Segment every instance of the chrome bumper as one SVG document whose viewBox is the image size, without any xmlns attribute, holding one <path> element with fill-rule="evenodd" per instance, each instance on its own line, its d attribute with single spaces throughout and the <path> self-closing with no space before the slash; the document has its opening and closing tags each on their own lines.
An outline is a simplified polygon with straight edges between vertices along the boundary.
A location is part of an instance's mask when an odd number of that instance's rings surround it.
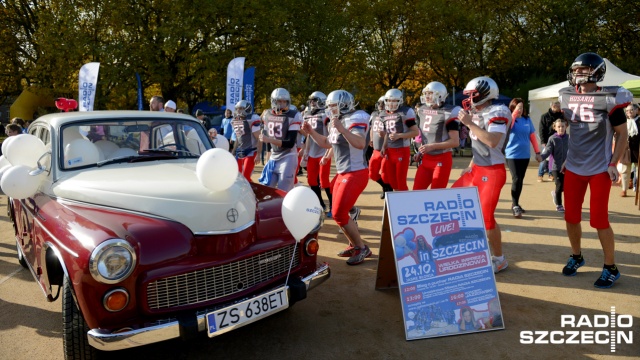
<svg viewBox="0 0 640 360">
<path fill-rule="evenodd" d="M 107 351 L 112 351 L 141 346 L 181 337 L 180 326 L 179 321 L 173 321 L 164 324 L 133 330 L 116 333 L 106 333 L 102 330 L 98 329 L 92 329 L 87 333 L 89 344 L 98 350 Z M 323 263 L 318 266 L 315 272 L 300 280 L 305 284 L 306 290 L 312 289 L 327 280 L 330 276 L 330 269 L 327 263 Z M 198 333 L 206 330 L 206 312 L 196 316 Z"/>
</svg>

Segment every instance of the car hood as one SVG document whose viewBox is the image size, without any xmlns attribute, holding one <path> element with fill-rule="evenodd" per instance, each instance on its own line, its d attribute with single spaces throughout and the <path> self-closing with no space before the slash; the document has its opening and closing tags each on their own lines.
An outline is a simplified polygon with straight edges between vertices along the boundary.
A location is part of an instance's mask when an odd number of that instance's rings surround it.
<svg viewBox="0 0 640 360">
<path fill-rule="evenodd" d="M 87 169 L 66 174 L 53 184 L 52 191 L 56 197 L 140 212 L 167 218 L 183 223 L 195 233 L 218 233 L 238 230 L 253 222 L 255 218 L 256 200 L 250 185 L 240 174 L 233 185 L 227 191 L 211 192 L 198 181 L 195 171 L 196 161 L 184 162 L 176 160 L 170 162 L 166 161 L 158 161 L 143 163 L 109 165 L 101 168 Z"/>
</svg>

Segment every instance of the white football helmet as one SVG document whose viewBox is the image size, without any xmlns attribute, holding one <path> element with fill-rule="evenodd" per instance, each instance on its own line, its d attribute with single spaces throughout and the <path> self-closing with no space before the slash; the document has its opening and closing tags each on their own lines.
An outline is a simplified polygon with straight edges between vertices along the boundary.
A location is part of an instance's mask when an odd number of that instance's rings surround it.
<svg viewBox="0 0 640 360">
<path fill-rule="evenodd" d="M 378 111 L 383 111 L 385 108 L 385 97 L 383 96 L 381 96 L 376 103 L 376 107 Z"/>
<path fill-rule="evenodd" d="M 439 82 L 434 82 L 429 83 L 422 91 L 422 95 L 420 97 L 421 103 L 428 106 L 434 106 L 440 107 L 445 101 L 448 95 L 447 89 L 445 85 Z"/>
<path fill-rule="evenodd" d="M 319 91 L 314 91 L 308 98 L 308 106 L 311 111 L 320 110 L 325 109 L 327 97 L 325 94 Z"/>
<path fill-rule="evenodd" d="M 465 110 L 476 110 L 476 107 L 483 104 L 492 99 L 498 99 L 499 95 L 499 89 L 494 80 L 485 76 L 475 78 L 468 83 L 462 94 L 470 96 L 461 102 Z"/>
<path fill-rule="evenodd" d="M 398 109 L 403 103 L 403 94 L 401 90 L 395 89 L 390 89 L 385 93 L 384 97 L 385 109 L 390 112 L 394 112 L 398 110 Z"/>
<path fill-rule="evenodd" d="M 344 90 L 335 90 L 330 93 L 327 97 L 326 102 L 326 106 L 325 113 L 330 117 L 337 116 L 341 114 L 346 114 L 350 112 L 354 111 L 355 107 L 354 99 L 352 94 Z"/>
<path fill-rule="evenodd" d="M 253 109 L 251 104 L 246 100 L 240 100 L 240 101 L 236 103 L 234 108 L 235 110 L 235 117 L 239 116 L 240 117 L 245 118 L 249 116 L 253 113 Z"/>
<path fill-rule="evenodd" d="M 286 89 L 282 88 L 277 88 L 272 91 L 271 96 L 271 108 L 273 112 L 277 114 L 281 114 L 288 111 L 289 107 L 291 104 L 290 94 Z M 283 100 L 287 102 L 286 106 L 280 106 L 277 101 L 283 101 Z"/>
</svg>

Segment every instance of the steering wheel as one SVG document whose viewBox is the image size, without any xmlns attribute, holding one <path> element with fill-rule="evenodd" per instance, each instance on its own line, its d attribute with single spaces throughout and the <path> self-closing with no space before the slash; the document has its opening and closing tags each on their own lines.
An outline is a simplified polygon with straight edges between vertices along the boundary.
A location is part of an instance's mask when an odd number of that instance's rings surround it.
<svg viewBox="0 0 640 360">
<path fill-rule="evenodd" d="M 159 150 L 161 150 L 171 146 L 175 146 L 175 150 L 180 151 L 188 151 L 188 150 L 185 146 L 181 145 L 179 145 L 176 143 L 170 143 L 162 145 L 156 148 Z"/>
</svg>

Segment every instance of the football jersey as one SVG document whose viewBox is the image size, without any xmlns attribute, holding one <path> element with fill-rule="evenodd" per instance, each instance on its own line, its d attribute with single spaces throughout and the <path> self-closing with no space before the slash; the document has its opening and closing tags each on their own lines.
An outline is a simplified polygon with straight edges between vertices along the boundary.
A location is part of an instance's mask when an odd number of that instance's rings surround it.
<svg viewBox="0 0 640 360">
<path fill-rule="evenodd" d="M 328 139 L 331 144 L 333 149 L 337 173 L 346 173 L 366 169 L 367 165 L 365 157 L 365 149 L 358 149 L 351 146 L 343 135 L 337 131 L 335 127 L 329 125 L 328 130 Z M 361 110 L 360 110 L 341 116 L 340 120 L 346 129 L 365 138 L 368 129 L 369 115 L 365 112 Z"/>
<path fill-rule="evenodd" d="M 387 135 L 394 133 L 404 133 L 408 132 L 409 128 L 406 123 L 411 120 L 415 120 L 415 112 L 411 107 L 405 106 L 401 106 L 395 113 L 389 113 L 385 111 L 380 113 L 380 117 L 385 125 Z M 410 144 L 410 139 L 397 139 L 393 141 L 389 139 L 387 142 L 387 147 L 392 148 L 397 148 L 408 147 Z"/>
<path fill-rule="evenodd" d="M 624 115 L 615 119 L 610 118 L 615 109 L 626 107 L 632 100 L 632 94 L 626 89 L 616 86 L 602 87 L 597 91 L 590 93 L 578 93 L 574 87 L 565 87 L 559 91 L 559 98 L 564 116 L 568 123 L 570 136 L 568 153 L 565 167 L 572 172 L 584 176 L 588 176 L 606 172 L 612 156 L 613 127 L 625 123 L 626 119 Z"/>
<path fill-rule="evenodd" d="M 329 122 L 329 119 L 326 115 L 325 110 L 315 110 L 311 112 L 305 112 L 303 119 L 305 122 L 309 123 L 314 130 L 318 133 L 325 136 L 327 135 L 326 128 Z M 310 141 L 308 149 L 308 156 L 312 158 L 318 158 L 324 156 L 327 149 L 323 148 L 317 144 L 310 135 L 307 141 Z"/>
<path fill-rule="evenodd" d="M 452 109 L 448 108 L 433 109 L 429 106 L 425 105 L 421 105 L 417 111 L 418 123 L 422 144 L 432 144 L 444 142 L 450 139 L 448 132 L 452 130 L 459 131 L 459 126 L 458 113 L 461 108 L 457 106 Z M 452 152 L 451 148 L 445 149 L 436 149 L 429 152 L 430 155 L 438 155 L 447 152 Z"/>
<path fill-rule="evenodd" d="M 507 126 L 511 120 L 511 113 L 505 105 L 499 104 L 489 106 L 474 114 L 472 120 L 480 128 L 489 132 L 496 132 L 501 133 L 500 141 L 496 147 L 492 148 L 478 140 L 471 130 L 469 134 L 472 140 L 473 164 L 480 166 L 490 166 L 505 163 L 505 157 L 502 150 L 506 139 Z"/>
<path fill-rule="evenodd" d="M 375 110 L 377 111 L 372 112 L 369 122 L 370 129 L 373 131 L 372 144 L 373 142 L 373 149 L 380 151 L 382 148 L 384 141 L 384 137 L 380 137 L 379 131 L 384 131 L 384 124 L 380 117 L 379 111 Z"/>
<path fill-rule="evenodd" d="M 260 130 L 260 117 L 256 114 L 252 114 L 249 119 L 236 117 L 232 121 L 232 125 L 236 140 L 238 144 L 237 149 L 239 151 L 244 151 L 249 149 L 256 148 L 257 144 L 257 140 L 253 133 Z"/>
<path fill-rule="evenodd" d="M 300 130 L 301 122 L 301 114 L 296 110 L 290 110 L 283 114 L 279 115 L 273 113 L 271 109 L 266 109 L 261 116 L 263 127 L 263 135 L 265 135 L 280 140 L 285 140 L 289 132 L 292 131 L 298 132 Z M 291 148 L 285 148 L 271 144 L 272 152 L 270 159 L 277 160 L 289 154 L 297 154 L 297 150 L 295 146 Z"/>
</svg>

